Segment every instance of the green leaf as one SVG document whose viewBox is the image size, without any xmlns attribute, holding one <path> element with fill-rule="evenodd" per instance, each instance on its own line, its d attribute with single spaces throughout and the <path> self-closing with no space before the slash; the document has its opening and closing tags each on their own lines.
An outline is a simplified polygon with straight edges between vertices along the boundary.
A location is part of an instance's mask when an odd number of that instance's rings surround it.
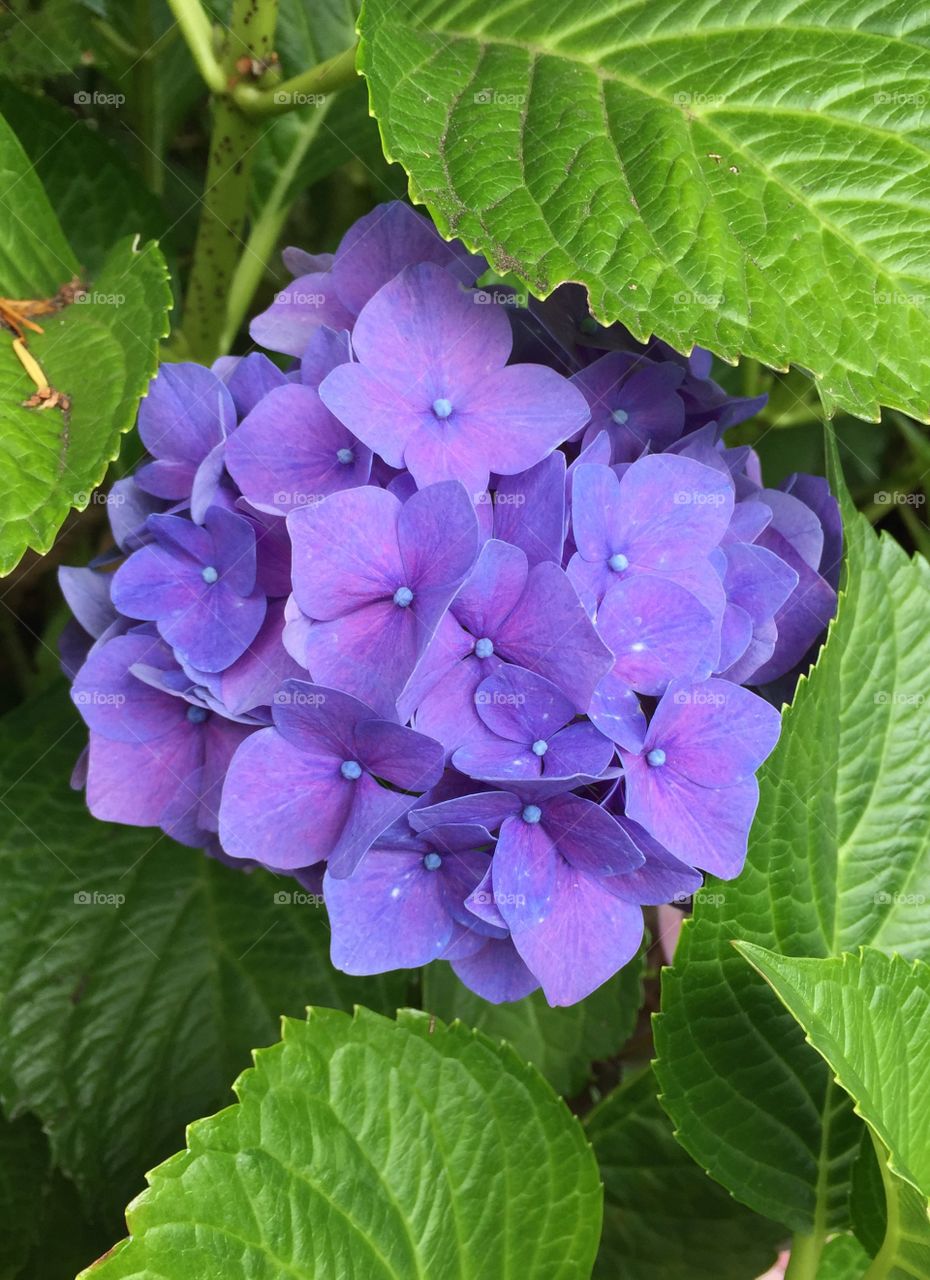
<svg viewBox="0 0 930 1280">
<path fill-rule="evenodd" d="M 74 1179 L 97 1213 L 122 1206 L 146 1168 L 179 1146 L 186 1121 L 226 1103 L 230 1079 L 247 1063 L 250 1048 L 275 1039 L 280 1014 L 301 1012 L 308 1001 L 350 1008 L 357 1000 L 391 1012 L 404 1001 L 405 979 L 359 980 L 335 972 L 328 958 L 329 932 L 321 909 L 290 880 L 232 870 L 153 831 L 105 825 L 88 815 L 83 796 L 68 789 L 68 775 L 85 737 L 60 688 L 0 721 L 0 793 L 4 818 L 0 841 L 0 1093 L 7 1108 L 35 1110 L 48 1134 L 56 1160 Z"/>
<path fill-rule="evenodd" d="M 730 942 L 737 937 L 788 955 L 828 957 L 863 943 L 912 956 L 927 954 L 926 902 L 930 900 L 930 835 L 924 783 L 930 771 L 930 736 L 925 731 L 930 638 L 930 567 L 919 558 L 912 561 L 889 536 L 877 537 L 844 496 L 847 554 L 845 589 L 825 649 L 785 715 L 780 743 L 760 774 L 761 798 L 745 869 L 734 883 L 712 882 L 683 931 L 673 967 L 663 974 L 662 1011 L 656 1022 L 657 1072 L 663 1100 L 681 1141 L 695 1159 L 746 1204 L 800 1232 L 848 1224 L 849 1169 L 862 1138 L 850 1105 L 781 1003 L 737 955 Z"/>
<path fill-rule="evenodd" d="M 35 1117 L 26 1115 L 10 1122 L 0 1114 L 0 1280 L 62 1280 L 62 1276 L 71 1276 L 105 1247 L 107 1238 L 98 1226 L 85 1222 L 73 1184 L 51 1166 L 49 1145 Z"/>
<path fill-rule="evenodd" d="M 839 1235 L 830 1240 L 825 1247 L 819 1261 L 817 1272 L 817 1280 L 861 1280 L 871 1260 L 857 1239 L 850 1235 Z"/>
<path fill-rule="evenodd" d="M 790 958 L 751 944 L 737 943 L 737 949 L 762 975 L 802 1027 L 808 1042 L 822 1055 L 873 1134 L 885 1191 L 886 1234 L 869 1277 L 930 1277 L 930 1223 L 927 1218 L 930 1195 L 930 1114 L 926 1105 L 930 1086 L 930 967 L 918 960 L 912 962 L 868 948 L 832 959 Z"/>
<path fill-rule="evenodd" d="M 498 1005 L 487 1003 L 464 986 L 446 963 L 432 963 L 423 973 L 423 1007 L 447 1021 L 458 1019 L 492 1038 L 507 1041 L 522 1059 L 536 1066 L 558 1093 L 570 1097 L 579 1092 L 591 1077 L 591 1064 L 617 1054 L 634 1030 L 642 1000 L 642 958 L 637 958 L 583 1001 L 571 1007 L 551 1008 L 539 991 L 519 1001 Z"/>
<path fill-rule="evenodd" d="M 12 349 L 10 332 L 0 330 L 0 487 L 5 495 L 0 521 L 0 574 L 11 571 L 27 547 L 46 552 L 70 509 L 85 507 L 111 460 L 118 455 L 120 435 L 133 424 L 138 402 L 156 368 L 158 340 L 167 333 L 167 312 L 171 302 L 164 261 L 156 245 L 127 240 L 115 245 L 89 286 L 86 299 L 38 320 L 45 332 L 28 336 L 28 345 L 52 386 L 72 399 L 71 411 L 30 409 L 22 404 L 36 389 Z M 7 199 L 0 234 L 0 296 L 13 299 L 50 298 L 79 271 L 79 265 L 67 243 L 34 170 L 9 126 L 0 118 L 0 180 Z"/>
<path fill-rule="evenodd" d="M 762 975 L 802 1027 L 807 1039 L 828 1063 L 837 1080 L 855 1101 L 857 1110 L 891 1154 L 891 1168 L 930 1200 L 930 994 L 930 966 L 918 960 L 910 964 L 899 955 L 889 956 L 871 948 L 829 959 L 812 959 L 781 956 L 756 945 L 738 942 L 735 947 Z"/>
<path fill-rule="evenodd" d="M 638 338 L 654 333 L 686 352 L 697 342 L 731 361 L 747 354 L 779 369 L 796 363 L 816 375 L 824 404 L 878 420 L 880 404 L 894 405 L 925 421 L 930 415 L 930 262 L 927 255 L 930 115 L 930 26 L 905 0 L 863 6 L 851 0 L 741 0 L 699 7 L 676 0 L 608 0 L 587 14 L 565 0 L 518 0 L 492 11 L 483 0 L 364 1 L 359 59 L 388 154 L 409 171 L 411 196 L 427 205 L 442 230 L 485 252 L 497 270 L 518 272 L 540 296 L 569 279 L 587 285 L 595 313 L 603 322 L 622 320 Z"/>
<path fill-rule="evenodd" d="M 621 1085 L 584 1118 L 585 1129 L 597 1156 L 605 1189 L 605 1223 L 594 1277 L 598 1280 L 654 1280 L 745 1280 L 770 1268 L 785 1234 L 782 1227 L 746 1209 L 706 1175 L 675 1140 L 668 1119 L 657 1100 L 652 1070 L 646 1070 Z"/>
<path fill-rule="evenodd" d="M 590 1273 L 600 1229 L 600 1189 L 596 1164 L 578 1123 L 536 1072 L 508 1050 L 457 1024 L 448 1028 L 421 1013 L 403 1012 L 397 1024 L 361 1008 L 352 1019 L 338 1012 L 311 1010 L 307 1023 L 285 1019 L 281 1043 L 255 1054 L 255 1065 L 235 1085 L 240 1104 L 190 1126 L 187 1149 L 150 1174 L 151 1187 L 127 1211 L 131 1238 L 84 1276 L 98 1280 L 167 1277 L 178 1280 L 222 1273 L 225 1280 L 357 1276 L 369 1280 L 467 1280 L 520 1275 L 537 1280 L 576 1280 Z"/>
<path fill-rule="evenodd" d="M 127 236 L 157 237 L 170 222 L 158 202 L 145 187 L 121 150 L 84 121 L 65 111 L 50 99 L 27 94 L 9 81 L 0 81 L 0 113 L 14 132 L 28 156 L 61 225 L 67 227 L 73 249 L 83 271 L 94 273 L 100 269 L 113 243 Z"/>
</svg>

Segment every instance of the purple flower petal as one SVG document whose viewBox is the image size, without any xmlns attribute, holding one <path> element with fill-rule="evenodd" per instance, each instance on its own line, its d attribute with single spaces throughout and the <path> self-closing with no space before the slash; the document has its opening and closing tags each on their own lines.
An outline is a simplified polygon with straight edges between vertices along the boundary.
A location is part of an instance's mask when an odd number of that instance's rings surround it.
<svg viewBox="0 0 930 1280">
<path fill-rule="evenodd" d="M 249 329 L 250 335 L 255 342 L 268 349 L 297 357 L 301 356 L 315 330 L 323 324 L 334 330 L 351 329 L 354 317 L 341 302 L 335 292 L 330 274 L 326 272 L 310 272 L 295 279 L 277 294 L 271 306 L 252 320 Z"/>
<path fill-rule="evenodd" d="M 671 679 L 696 673 L 708 677 L 712 664 L 705 661 L 709 649 L 716 640 L 716 631 L 713 618 L 695 597 L 672 581 L 642 575 L 616 581 L 607 592 L 597 612 L 597 632 L 614 654 L 614 671 L 621 680 L 639 693 L 653 695 L 662 694 Z"/>
<path fill-rule="evenodd" d="M 538 988 L 539 982 L 526 966 L 514 947 L 510 938 L 497 939 L 489 937 L 479 951 L 462 958 L 452 958 L 452 968 L 463 983 L 484 999 L 496 1004 L 520 1000 Z"/>
</svg>

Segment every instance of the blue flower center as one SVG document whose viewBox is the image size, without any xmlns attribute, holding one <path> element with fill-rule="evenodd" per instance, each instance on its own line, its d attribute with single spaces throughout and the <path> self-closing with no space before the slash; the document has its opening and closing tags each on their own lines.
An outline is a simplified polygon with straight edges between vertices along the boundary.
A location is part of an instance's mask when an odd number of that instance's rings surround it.
<svg viewBox="0 0 930 1280">
<path fill-rule="evenodd" d="M 408 607 L 412 602 L 414 598 L 414 593 L 408 586 L 401 586 L 395 592 L 393 596 L 393 602 L 398 606 L 402 608 Z"/>
<path fill-rule="evenodd" d="M 525 806 L 522 812 L 522 817 L 524 821 L 530 824 L 537 824 L 541 820 L 542 812 L 538 805 L 530 804 Z"/>
<path fill-rule="evenodd" d="M 208 713 L 206 709 L 197 705 L 189 705 L 186 713 L 188 722 L 195 724 L 201 724 L 206 720 Z"/>
<path fill-rule="evenodd" d="M 340 768 L 341 776 L 347 780 L 356 780 L 362 775 L 362 769 L 360 764 L 354 760 L 346 760 L 341 763 Z"/>
<path fill-rule="evenodd" d="M 354 453 L 352 449 L 345 447 L 337 450 L 336 456 L 339 463 L 344 465 L 348 465 L 354 461 Z"/>
<path fill-rule="evenodd" d="M 653 748 L 647 753 L 646 760 L 650 767 L 658 767 L 664 765 L 666 761 L 666 754 L 664 750 L 660 748 Z"/>
<path fill-rule="evenodd" d="M 201 575 L 203 580 L 206 584 L 211 585 L 217 582 L 219 577 L 218 571 L 213 565 L 209 565 L 202 568 Z"/>
<path fill-rule="evenodd" d="M 615 572 L 619 573 L 624 571 L 628 568 L 629 562 L 627 557 L 621 553 L 615 553 L 609 557 L 607 562 L 610 569 Z"/>
<path fill-rule="evenodd" d="M 542 739 L 538 739 L 532 745 L 532 750 L 534 754 L 540 757 L 544 756 L 548 749 L 548 742 Z"/>
<path fill-rule="evenodd" d="M 427 870 L 432 871 L 439 869 L 442 863 L 442 858 L 438 853 L 431 851 L 426 854 L 423 858 L 423 865 Z"/>
<path fill-rule="evenodd" d="M 451 402 L 445 398 L 438 398 L 433 402 L 432 409 L 434 414 L 438 419 L 443 420 L 447 419 L 451 414 L 453 410 Z"/>
<path fill-rule="evenodd" d="M 629 418 L 629 413 L 621 408 L 616 408 L 611 415 L 612 420 L 616 425 L 621 426 L 626 424 Z"/>
<path fill-rule="evenodd" d="M 481 659 L 490 657 L 494 651 L 494 646 L 492 640 L 486 637 L 482 637 L 476 641 L 474 651 L 476 656 Z"/>
</svg>

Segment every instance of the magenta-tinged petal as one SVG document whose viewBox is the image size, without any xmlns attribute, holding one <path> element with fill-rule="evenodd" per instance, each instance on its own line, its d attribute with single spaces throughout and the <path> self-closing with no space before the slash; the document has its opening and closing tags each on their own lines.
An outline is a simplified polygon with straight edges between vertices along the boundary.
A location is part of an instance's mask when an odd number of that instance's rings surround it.
<svg viewBox="0 0 930 1280">
<path fill-rule="evenodd" d="M 222 585 L 238 596 L 248 596 L 255 590 L 257 561 L 255 531 L 251 522 L 242 515 L 215 505 L 207 510 L 203 524 L 212 539 L 213 553 L 208 563 L 216 567 Z"/>
<path fill-rule="evenodd" d="M 561 855 L 577 869 L 596 876 L 621 875 L 643 864 L 643 855 L 627 831 L 600 805 L 571 793 L 552 797 L 543 807 L 542 823 Z"/>
<path fill-rule="evenodd" d="M 548 561 L 530 569 L 525 589 L 518 604 L 506 619 L 497 634 L 496 650 L 502 656 L 551 680 L 571 699 L 578 711 L 586 712 L 596 685 L 612 666 L 612 655 L 599 637 L 564 571 Z"/>
<path fill-rule="evenodd" d="M 259 509 L 285 514 L 293 508 L 311 505 L 340 490 L 367 484 L 372 454 L 325 407 L 313 389 L 297 384 L 286 384 L 267 394 L 245 419 L 227 443 L 225 464 L 246 498 Z"/>
<path fill-rule="evenodd" d="M 370 708 L 345 692 L 303 680 L 287 680 L 278 690 L 272 705 L 273 720 L 282 737 L 304 754 L 339 763 L 355 757 L 355 733 L 357 725 L 374 716 Z"/>
<path fill-rule="evenodd" d="M 203 741 L 203 761 L 198 809 L 198 824 L 201 829 L 218 832 L 219 814 L 222 790 L 231 760 L 239 745 L 255 731 L 253 727 L 233 722 L 218 714 L 209 714 L 201 730 Z"/>
<path fill-rule="evenodd" d="M 448 612 L 442 616 L 439 624 L 419 658 L 412 674 L 397 701 L 398 719 L 404 724 L 414 715 L 432 690 L 444 679 L 452 673 L 455 667 L 473 651 L 474 640 L 458 623 L 452 614 Z"/>
<path fill-rule="evenodd" d="M 640 826 L 624 815 L 615 815 L 617 821 L 628 833 L 645 858 L 642 865 L 624 874 L 606 878 L 602 882 L 611 892 L 636 905 L 645 904 L 653 905 L 684 900 L 700 889 L 704 878 L 694 868 L 676 858 Z"/>
<path fill-rule="evenodd" d="M 480 720 L 475 709 L 474 696 L 478 685 L 488 670 L 494 670 L 499 663 L 493 656 L 483 661 L 469 655 L 452 665 L 432 686 L 427 694 L 419 699 L 413 719 L 416 729 L 440 741 L 449 753 L 477 738 L 484 740 L 488 731 Z"/>
<path fill-rule="evenodd" d="M 264 620 L 266 609 L 266 597 L 257 594 L 242 598 L 218 582 L 212 589 L 207 587 L 182 608 L 158 620 L 158 631 L 187 665 L 209 672 L 221 672 L 238 659 L 254 640 Z"/>
<path fill-rule="evenodd" d="M 421 489 L 405 502 L 398 517 L 397 534 L 407 585 L 416 589 L 412 607 L 417 608 L 417 595 L 428 588 L 438 594 L 443 609 L 472 567 L 478 552 L 478 525 L 473 506 L 465 489 L 459 482 L 451 481 Z"/>
<path fill-rule="evenodd" d="M 486 941 L 479 951 L 462 958 L 455 957 L 451 958 L 452 967 L 458 978 L 468 987 L 484 999 L 496 1004 L 520 1000 L 538 988 L 539 982 L 526 966 L 509 937 L 501 939 L 491 938 Z"/>
<path fill-rule="evenodd" d="M 639 693 L 651 695 L 662 694 L 671 679 L 697 673 L 706 677 L 710 672 L 708 665 L 699 672 L 706 654 L 716 635 L 714 620 L 696 598 L 673 582 L 646 575 L 619 579 L 607 592 L 598 610 L 596 631 L 614 654 L 614 670 L 621 680 Z"/>
<path fill-rule="evenodd" d="M 238 748 L 230 764 L 222 794 L 219 817 L 219 835 L 224 850 L 233 857 L 252 859 L 273 869 L 288 870 L 305 867 L 328 857 L 341 835 L 353 803 L 355 783 L 342 778 L 334 761 L 307 755 L 287 741 L 271 727 L 252 734 Z"/>
<path fill-rule="evenodd" d="M 396 719 L 396 701 L 403 691 L 429 638 L 429 632 L 423 627 L 414 608 L 401 608 L 390 599 L 369 604 L 332 621 L 318 622 L 311 627 L 306 640 L 306 659 L 315 681 L 343 690 L 371 706 L 382 717 Z"/>
<path fill-rule="evenodd" d="M 491 675 L 482 680 L 476 691 L 475 702 L 479 717 L 492 733 L 501 738 L 530 747 L 536 740 L 548 740 L 574 718 L 575 709 L 571 701 L 550 681 L 530 671 L 509 665 L 502 665 Z"/>
<path fill-rule="evenodd" d="M 605 562 L 620 549 L 619 538 L 624 523 L 618 478 L 611 468 L 591 463 L 577 464 L 572 470 L 572 529 L 575 544 L 581 557 L 593 563 Z"/>
<path fill-rule="evenodd" d="M 594 692 L 589 710 L 589 716 L 598 729 L 619 746 L 629 751 L 639 751 L 646 735 L 646 720 L 638 698 L 634 692 L 613 670 L 602 678 Z"/>
<path fill-rule="evenodd" d="M 545 918 L 552 909 L 556 883 L 557 865 L 560 861 L 556 841 L 539 819 L 528 821 L 522 814 L 506 819 L 502 825 L 493 860 L 493 879 L 495 902 L 511 931 L 515 932 Z M 538 805 L 532 811 L 538 813 Z"/>
<path fill-rule="evenodd" d="M 385 490 L 365 487 L 334 494 L 315 506 L 291 511 L 287 520 L 293 546 L 294 597 L 306 616 L 328 622 L 375 600 L 389 599 L 403 583 L 404 570 L 397 539 L 397 523 L 402 504 Z"/>
<path fill-rule="evenodd" d="M 410 825 L 418 832 L 428 832 L 437 826 L 462 825 L 479 826 L 493 832 L 506 818 L 519 814 L 523 806 L 517 796 L 507 791 L 484 791 L 452 798 L 427 807 L 412 809 L 409 815 Z"/>
<path fill-rule="evenodd" d="M 441 892 L 441 873 L 425 870 L 422 853 L 395 854 L 377 847 L 371 849 L 351 877 L 339 879 L 328 873 L 324 878 L 324 893 L 332 932 L 331 957 L 336 968 L 355 974 L 372 974 L 398 968 L 418 967 L 439 957 L 452 937 L 454 921 L 445 908 Z"/>
<path fill-rule="evenodd" d="M 411 438 L 423 425 L 428 407 L 426 395 L 408 375 L 404 378 L 378 371 L 356 363 L 347 363 L 333 369 L 319 384 L 319 396 L 330 412 L 356 437 L 393 468 L 404 467 L 405 450 Z"/>
<path fill-rule="evenodd" d="M 160 639 L 136 633 L 114 637 L 95 647 L 76 676 L 71 691 L 72 698 L 86 724 L 99 735 L 119 742 L 134 743 L 160 737 L 182 726 L 185 709 L 178 699 L 137 679 L 129 670 L 134 664 L 143 663 L 164 668 L 174 665 L 173 658 Z"/>
<path fill-rule="evenodd" d="M 137 826 L 159 826 L 163 813 L 187 777 L 201 764 L 201 743 L 192 726 L 182 720 L 172 732 L 144 742 L 114 741 L 91 732 L 86 791 L 88 807 L 93 815 L 102 820 Z"/>
<path fill-rule="evenodd" d="M 728 477 L 689 458 L 666 455 L 652 455 L 633 462 L 620 480 L 620 500 L 622 515 L 623 546 L 614 548 L 625 552 L 631 562 L 656 569 L 673 570 L 679 562 L 699 559 L 719 544 L 729 524 L 734 504 L 733 484 Z"/>
<path fill-rule="evenodd" d="M 527 470 L 514 475 L 502 476 L 493 495 L 493 535 L 504 542 L 514 544 L 523 550 L 530 565 L 548 559 L 561 566 L 564 535 L 565 480 L 566 470 L 564 453 L 555 452 Z"/>
<path fill-rule="evenodd" d="M 682 861 L 726 879 L 739 874 L 745 860 L 748 836 L 758 802 L 758 784 L 753 777 L 729 786 L 713 788 L 699 786 L 671 769 L 651 767 L 644 757 L 623 756 L 626 779 L 626 811 L 630 817 Z"/>
<path fill-rule="evenodd" d="M 123 614 L 152 622 L 169 613 L 180 613 L 196 605 L 200 593 L 205 586 L 201 576 L 201 565 L 192 559 L 180 556 L 156 544 L 148 544 L 135 552 L 120 566 L 113 578 L 111 591 L 114 605 Z"/>
<path fill-rule="evenodd" d="M 220 674 L 218 694 L 225 707 L 235 716 L 258 707 L 271 705 L 275 694 L 282 682 L 291 678 L 302 678 L 305 673 L 287 652 L 282 642 L 284 602 L 279 600 L 269 602 L 265 619 L 258 633 L 241 657 Z"/>
<path fill-rule="evenodd" d="M 284 265 L 291 275 L 295 277 L 313 273 L 326 273 L 331 270 L 334 257 L 333 253 L 322 253 L 314 254 L 295 246 L 287 246 L 282 251 L 281 257 Z"/>
<path fill-rule="evenodd" d="M 295 279 L 276 295 L 272 305 L 253 319 L 249 327 L 250 335 L 254 341 L 265 348 L 298 357 L 302 355 L 314 331 L 322 325 L 338 330 L 351 328 L 354 317 L 341 303 L 335 293 L 330 274 L 311 272 Z"/>
<path fill-rule="evenodd" d="M 358 761 L 374 775 L 406 791 L 425 792 L 439 780 L 443 771 L 443 750 L 438 742 L 411 729 L 384 720 L 370 719 L 359 724 L 355 731 L 355 743 Z"/>
<path fill-rule="evenodd" d="M 452 611 L 460 622 L 476 638 L 487 637 L 493 639 L 502 627 L 504 621 L 520 599 L 526 585 L 529 567 L 526 556 L 519 548 L 492 538 L 482 548 L 474 569 L 459 592 L 453 604 Z"/>
<path fill-rule="evenodd" d="M 333 264 L 333 278 L 339 297 L 349 311 L 358 314 L 374 293 L 406 267 L 419 263 L 431 262 L 446 268 L 463 283 L 471 284 L 485 268 L 484 260 L 468 253 L 458 241 L 446 242 L 429 221 L 403 202 L 393 201 L 379 206 L 355 222 L 342 239 Z"/>
<path fill-rule="evenodd" d="M 451 762 L 454 768 L 472 778 L 499 781 L 516 779 L 537 778 L 541 775 L 543 766 L 541 758 L 533 752 L 530 746 L 499 738 L 488 736 L 487 740 L 476 737 L 455 751 Z"/>
<path fill-rule="evenodd" d="M 548 749 L 543 757 L 545 777 L 571 777 L 577 775 L 600 776 L 611 764 L 614 757 L 614 744 L 591 723 L 579 722 L 570 725 L 556 733 L 548 742 Z"/>
<path fill-rule="evenodd" d="M 236 416 L 234 403 L 225 385 L 212 371 L 194 363 L 163 364 L 139 408 L 138 429 L 143 443 L 153 458 L 189 464 L 192 470 L 235 427 Z M 188 494 L 183 491 L 159 496 L 183 498 Z"/>
<path fill-rule="evenodd" d="M 346 330 L 337 331 L 322 325 L 311 337 L 301 359 L 300 372 L 300 380 L 303 385 L 310 387 L 316 391 L 327 374 L 340 365 L 349 362 L 352 358 L 350 333 Z"/>
<path fill-rule="evenodd" d="M 780 731 L 781 717 L 773 706 L 748 690 L 724 680 L 712 679 L 699 683 L 675 680 L 662 698 L 650 724 L 645 743 L 647 753 L 655 747 L 665 753 L 661 770 L 674 771 L 701 785 L 715 787 L 732 784 L 752 775 L 774 748 Z"/>
<path fill-rule="evenodd" d="M 643 936 L 642 910 L 610 893 L 601 882 L 559 859 L 553 891 L 551 909 L 542 922 L 512 933 L 514 944 L 529 969 L 541 983 L 548 1003 L 553 1006 L 571 1005 L 583 999 L 620 969 L 636 954 Z"/>
<path fill-rule="evenodd" d="M 370 774 L 363 772 L 361 776 L 348 784 L 352 789 L 350 807 L 345 824 L 328 855 L 328 873 L 335 878 L 350 876 L 366 853 L 383 833 L 413 806 L 414 797 L 390 790 L 379 784 Z"/>
</svg>

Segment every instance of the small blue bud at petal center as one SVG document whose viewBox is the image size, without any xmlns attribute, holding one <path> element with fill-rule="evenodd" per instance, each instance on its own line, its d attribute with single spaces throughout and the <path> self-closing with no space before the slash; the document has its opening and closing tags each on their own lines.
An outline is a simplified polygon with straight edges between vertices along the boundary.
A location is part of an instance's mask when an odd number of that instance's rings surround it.
<svg viewBox="0 0 930 1280">
<path fill-rule="evenodd" d="M 336 456 L 339 463 L 344 465 L 348 465 L 354 461 L 354 453 L 352 449 L 345 447 L 337 450 Z"/>
<path fill-rule="evenodd" d="M 413 601 L 414 595 L 411 589 L 405 586 L 401 586 L 395 592 L 393 596 L 393 602 L 398 606 L 402 608 L 408 607 Z"/>
<path fill-rule="evenodd" d="M 340 770 L 342 777 L 348 780 L 357 780 L 361 775 L 362 769 L 359 763 L 354 760 L 346 760 L 341 763 Z"/>
<path fill-rule="evenodd" d="M 538 805 L 530 804 L 525 807 L 522 812 L 522 817 L 524 821 L 530 824 L 536 824 L 541 820 L 542 812 Z"/>
<path fill-rule="evenodd" d="M 193 724 L 202 724 L 207 718 L 208 711 L 205 708 L 198 705 L 188 705 L 186 716 L 189 722 Z"/>
<path fill-rule="evenodd" d="M 611 570 L 618 573 L 627 569 L 629 564 L 628 558 L 623 553 L 616 553 L 608 558 L 608 565 Z"/>
<path fill-rule="evenodd" d="M 665 751 L 660 748 L 654 748 L 647 753 L 646 759 L 648 764 L 652 767 L 658 767 L 664 765 L 667 757 Z"/>
<path fill-rule="evenodd" d="M 424 856 L 423 860 L 423 864 L 426 869 L 432 871 L 436 870 L 442 865 L 442 857 L 437 853 L 431 851 Z"/>
<path fill-rule="evenodd" d="M 452 412 L 452 404 L 447 398 L 438 398 L 433 403 L 432 407 L 434 415 L 439 419 L 444 420 L 448 418 Z"/>
<path fill-rule="evenodd" d="M 532 745 L 532 750 L 535 755 L 542 757 L 548 751 L 548 742 L 542 739 L 538 739 Z"/>
<path fill-rule="evenodd" d="M 618 408 L 612 412 L 611 417 L 614 423 L 621 426 L 626 424 L 629 418 L 628 412 L 620 408 Z"/>
<path fill-rule="evenodd" d="M 481 659 L 490 657 L 494 651 L 493 641 L 485 636 L 476 640 L 474 651 L 476 656 Z"/>
<path fill-rule="evenodd" d="M 218 582 L 219 574 L 216 568 L 212 565 L 208 565 L 203 568 L 201 572 L 202 579 L 206 584 L 211 585 Z"/>
</svg>

